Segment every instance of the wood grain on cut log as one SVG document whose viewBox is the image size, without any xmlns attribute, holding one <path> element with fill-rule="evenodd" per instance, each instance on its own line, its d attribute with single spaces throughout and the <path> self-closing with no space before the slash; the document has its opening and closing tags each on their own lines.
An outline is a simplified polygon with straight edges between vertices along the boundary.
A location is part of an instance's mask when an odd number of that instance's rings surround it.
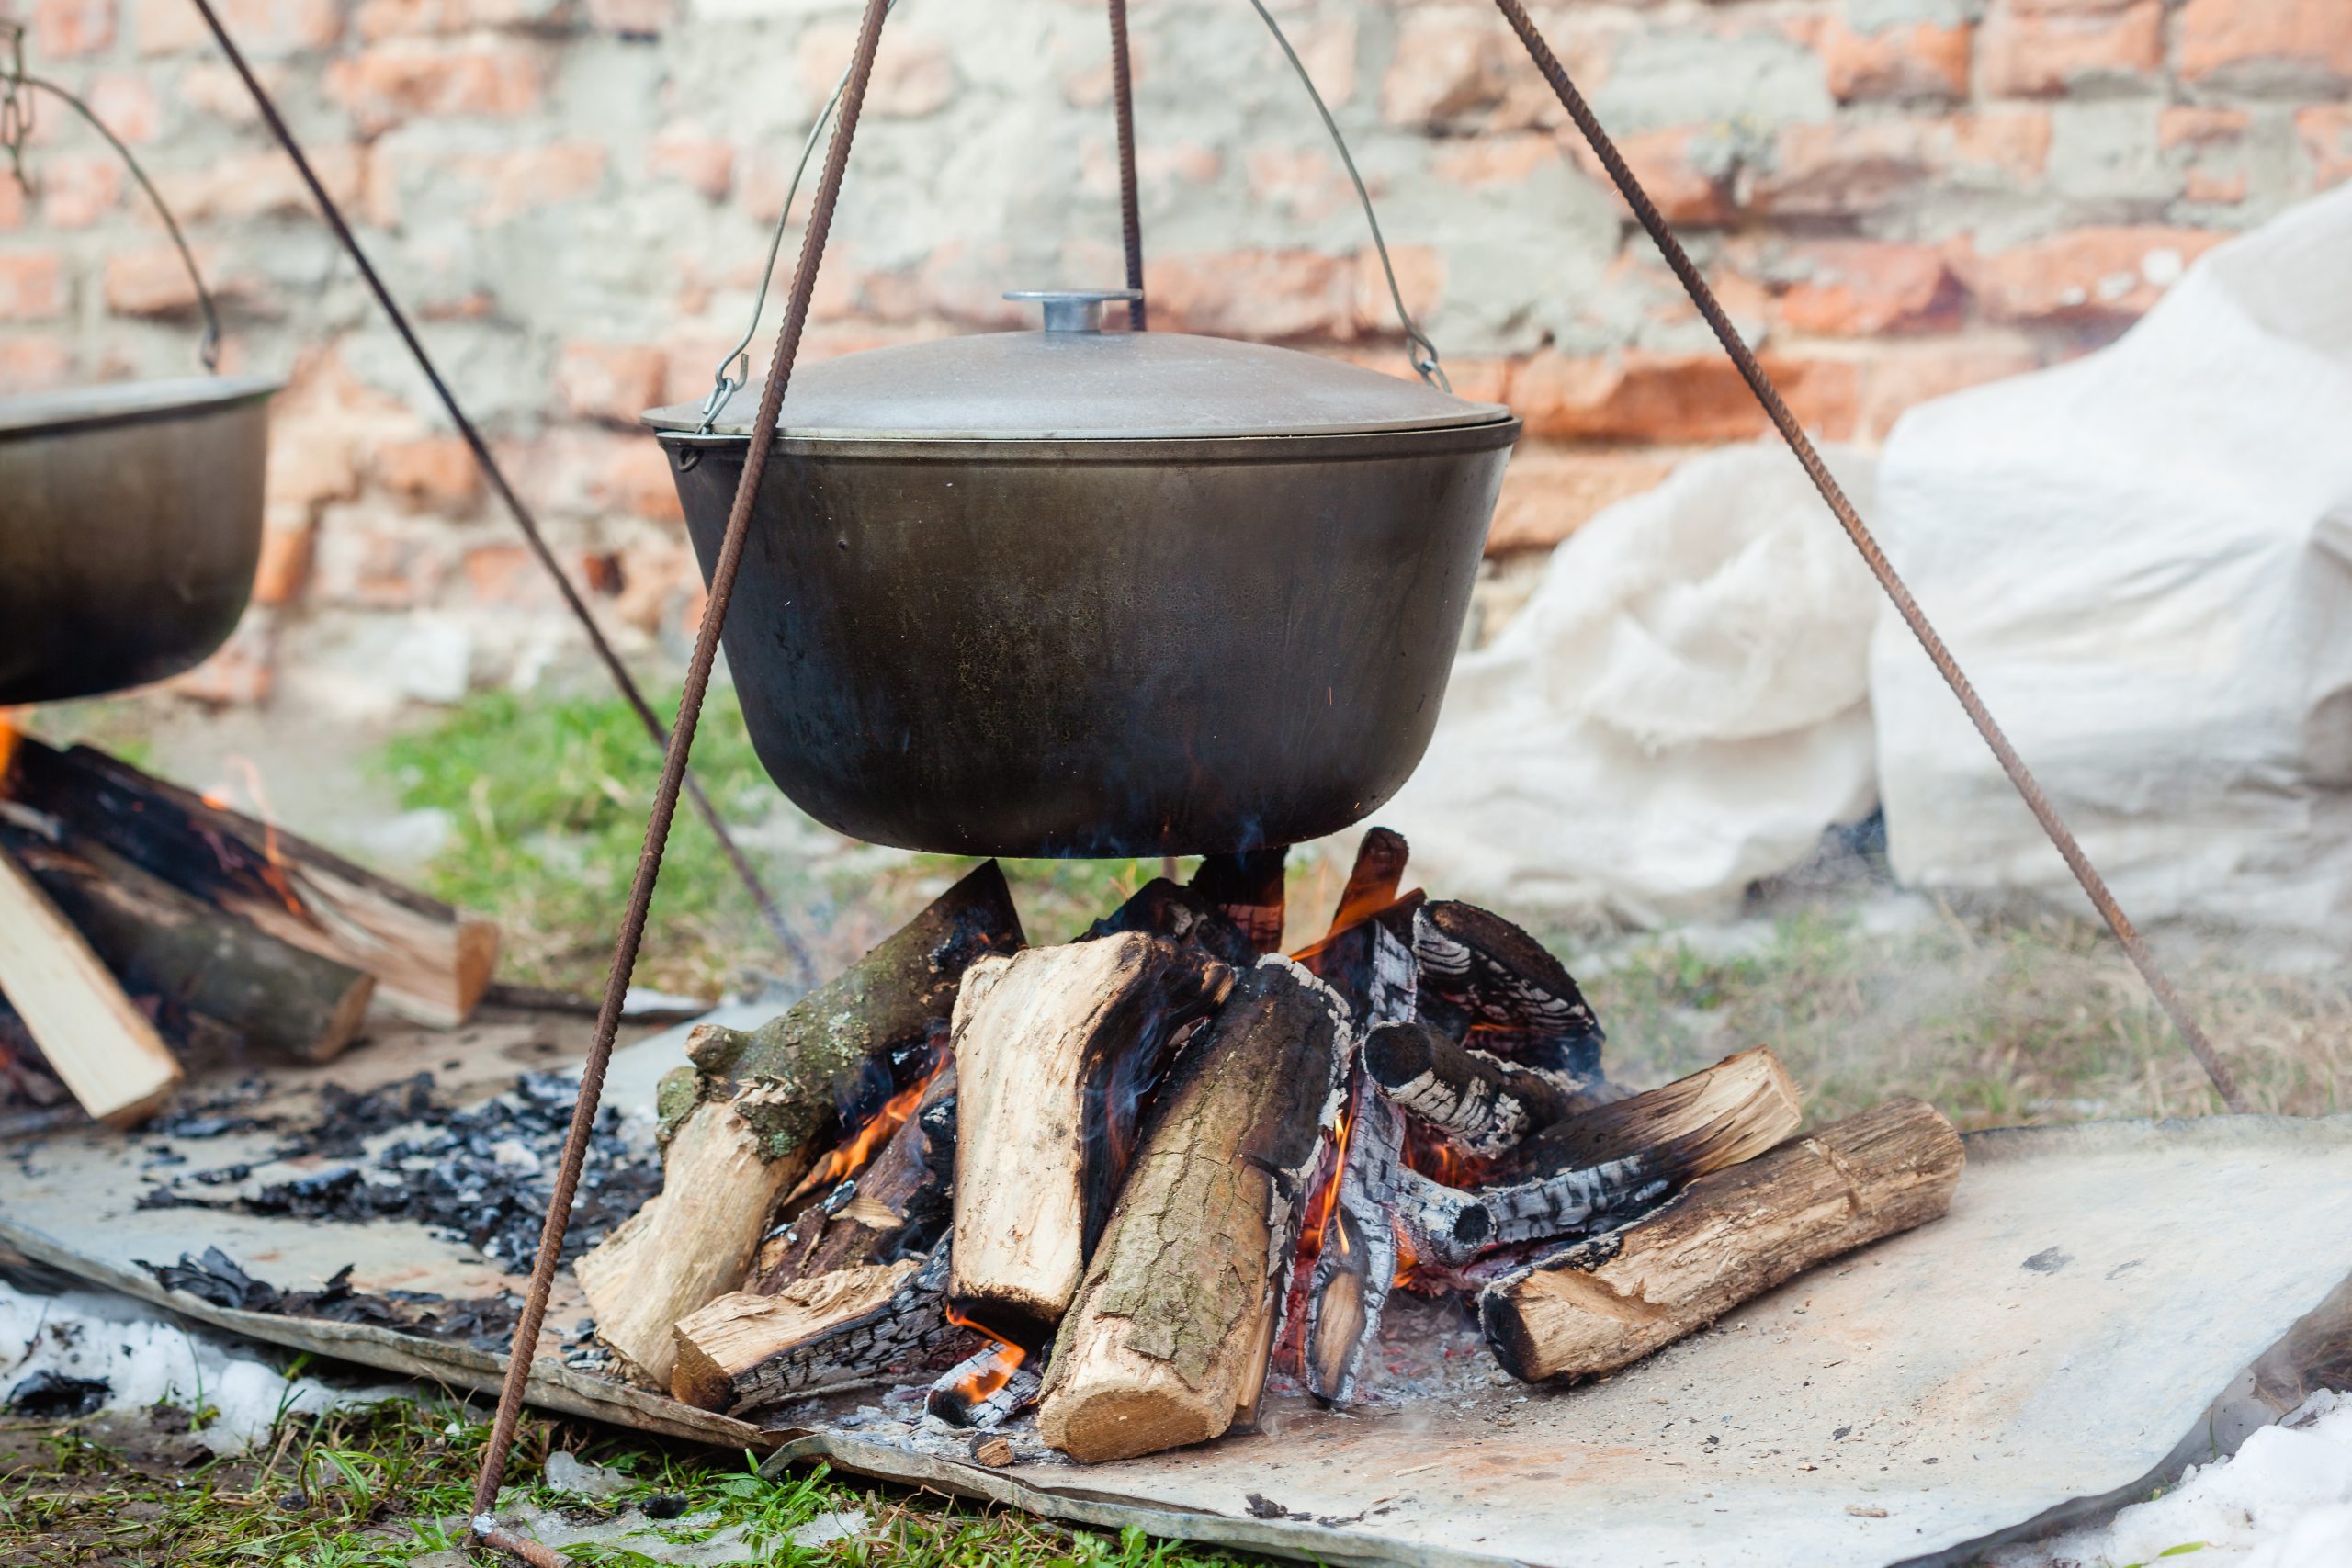
<svg viewBox="0 0 2352 1568">
<path fill-rule="evenodd" d="M 1659 1211 L 1492 1284 L 1479 1297 L 1482 1328 L 1500 1364 L 1513 1375 L 1530 1382 L 1594 1375 L 1626 1366 L 1827 1258 L 1944 1214 L 1965 1163 L 1962 1144 L 1948 1121 L 1921 1100 L 1900 1100 L 1827 1126 L 1761 1156 L 1699 1179 Z"/>
<path fill-rule="evenodd" d="M 1134 1152 L 1136 1118 L 1171 1044 L 1218 1005 L 1234 984 L 1233 969 L 1169 938 L 1127 933 L 978 962 L 967 979 L 954 1015 L 953 1045 L 958 1074 L 952 1303 L 957 1311 L 1009 1340 L 1035 1348 L 1048 1338 L 1069 1303 Z"/>
<path fill-rule="evenodd" d="M 1286 907 L 1284 871 L 1286 850 L 1280 846 L 1205 856 L 1189 885 L 1211 902 L 1224 916 L 1240 929 L 1257 954 L 1271 954 L 1281 950 Z"/>
<path fill-rule="evenodd" d="M 1503 918 L 1472 905 L 1442 900 L 1425 905 L 1415 918 L 1414 948 L 1420 965 L 1419 1017 L 1442 1032 L 1527 1070 L 1547 1075 L 1566 1094 L 1588 1093 L 1600 1084 L 1603 1032 L 1566 968 L 1532 936 Z"/>
<path fill-rule="evenodd" d="M 795 1281 L 873 1262 L 926 1255 L 945 1232 L 952 1212 L 948 1195 L 953 1168 L 953 1136 L 939 1147 L 933 1138 L 943 1115 L 953 1117 L 959 1081 L 951 1057 L 924 1087 L 910 1111 L 863 1168 L 777 1228 L 763 1244 L 751 1290 L 770 1294 Z"/>
<path fill-rule="evenodd" d="M 337 1055 L 356 1035 L 376 985 L 372 976 L 291 945 L 193 897 L 92 842 L 69 851 L 35 834 L 0 826 L 0 846 L 12 852 L 130 993 L 161 1002 L 158 1028 L 186 1048 L 208 1033 L 299 1059 L 322 1061 Z"/>
<path fill-rule="evenodd" d="M 159 878 L 299 949 L 366 972 L 377 979 L 379 997 L 403 1014 L 431 1025 L 454 1026 L 469 1016 L 492 977 L 500 941 L 496 925 L 375 874 L 272 825 L 218 806 L 85 746 L 60 752 L 25 737 L 17 748 L 6 784 L 13 801 L 56 821 L 55 841 L 73 851 L 82 839 L 99 844 Z"/>
<path fill-rule="evenodd" d="M 605 1343 L 635 1372 L 659 1388 L 670 1382 L 675 1323 L 743 1281 L 775 1204 L 841 1134 L 842 1101 L 865 1095 L 876 1111 L 899 1073 L 918 1073 L 931 1059 L 952 1010 L 958 984 L 974 959 L 1019 946 L 1020 927 L 1000 870 L 991 861 L 976 869 L 844 974 L 756 1031 L 698 1027 L 686 1046 L 691 1067 L 673 1073 L 661 1087 L 666 1150 L 662 1191 L 574 1266 Z"/>
<path fill-rule="evenodd" d="M 894 1375 L 953 1365 L 982 1345 L 984 1337 L 944 1317 L 948 1249 L 944 1242 L 929 1258 L 889 1265 L 870 1265 L 796 1282 L 774 1297 L 734 1292 L 718 1298 L 675 1325 L 675 1367 L 669 1385 L 674 1397 L 707 1409 L 749 1418 L 794 1399 L 865 1386 Z"/>
<path fill-rule="evenodd" d="M 182 1078 L 181 1067 L 141 1011 L 126 997 L 113 976 L 11 853 L 0 848 L 0 994 L 5 994 L 51 1066 L 89 1115 L 119 1126 L 135 1125 L 163 1103 Z"/>
<path fill-rule="evenodd" d="M 1121 1458 L 1210 1439 L 1254 1412 L 1279 1325 L 1287 1269 L 1351 1038 L 1342 1003 L 1328 987 L 1288 961 L 1272 960 L 1239 979 L 1224 1010 L 1181 1061 L 1162 1092 L 1139 1155 L 1056 1342 L 1038 1424 L 1046 1443 L 1085 1462 Z"/>
</svg>

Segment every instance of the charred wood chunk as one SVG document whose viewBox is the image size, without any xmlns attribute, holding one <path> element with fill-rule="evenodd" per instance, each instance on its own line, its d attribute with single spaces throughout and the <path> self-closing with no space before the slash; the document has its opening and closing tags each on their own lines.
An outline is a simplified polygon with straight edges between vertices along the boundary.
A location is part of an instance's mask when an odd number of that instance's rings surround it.
<svg viewBox="0 0 2352 1568">
<path fill-rule="evenodd" d="M 1413 945 L 1420 965 L 1420 1017 L 1441 1032 L 1531 1071 L 1550 1075 L 1567 1093 L 1587 1089 L 1600 1082 L 1603 1031 L 1566 968 L 1532 936 L 1501 917 L 1467 904 L 1446 901 L 1426 904 L 1416 916 Z"/>
<path fill-rule="evenodd" d="M 1374 918 L 1396 902 L 1409 855 L 1409 847 L 1403 836 L 1385 828 L 1375 827 L 1365 831 L 1329 929 L 1333 935 Z"/>
<path fill-rule="evenodd" d="M 693 1075 L 664 1083 L 665 1150 L 663 1190 L 574 1266 L 604 1341 L 631 1372 L 657 1387 L 668 1385 L 673 1350 L 673 1325 L 716 1297 L 742 1284 L 777 1201 L 809 1171 L 823 1150 L 933 1062 L 966 970 L 981 955 L 1018 948 L 1021 929 L 1000 870 L 992 861 L 977 868 L 845 973 L 757 1031 L 701 1028 L 689 1040 Z"/>
<path fill-rule="evenodd" d="M 1198 946 L 1213 957 L 1237 968 L 1249 967 L 1261 954 L 1248 934 L 1196 887 L 1181 885 L 1164 876 L 1150 880 L 1113 913 L 1093 923 L 1079 940 L 1089 941 L 1132 932 L 1160 936 Z"/>
<path fill-rule="evenodd" d="M 1384 1096 L 1396 1107 L 1476 1156 L 1498 1156 L 1514 1148 L 1532 1134 L 1583 1107 L 1585 1097 L 1564 1091 L 1555 1077 L 1521 1069 L 1482 1051 L 1472 1049 L 1417 1021 L 1381 1024 L 1367 1035 L 1363 1051 L 1365 1070 Z"/>
<path fill-rule="evenodd" d="M 914 1106 L 863 1168 L 776 1225 L 763 1244 L 752 1287 L 756 1293 L 773 1293 L 794 1280 L 858 1266 L 926 1255 L 944 1234 L 950 1213 L 948 1194 L 952 1166 L 953 1111 L 958 1078 L 951 1058 L 922 1088 Z M 949 1146 L 934 1150 L 934 1136 L 944 1125 Z"/>
<path fill-rule="evenodd" d="M 1577 1237 L 1621 1222 L 1630 1215 L 1662 1201 L 1671 1190 L 1671 1179 L 1651 1173 L 1644 1160 L 1634 1156 L 1520 1182 L 1464 1190 L 1444 1185 L 1417 1171 L 1402 1170 L 1396 1179 L 1398 1214 L 1412 1236 L 1417 1256 L 1448 1269 L 1458 1269 L 1498 1248 L 1532 1242 Z"/>
<path fill-rule="evenodd" d="M 944 1245 L 926 1259 L 856 1268 L 795 1282 L 773 1297 L 741 1292 L 722 1295 L 675 1324 L 671 1393 L 687 1404 L 747 1418 L 796 1398 L 866 1386 L 911 1371 L 947 1367 L 971 1353 L 983 1340 L 974 1330 L 948 1322 L 944 1309 L 949 1249 Z"/>
<path fill-rule="evenodd" d="M 1756 1159 L 1702 1177 L 1658 1211 L 1489 1285 L 1478 1300 L 1482 1329 L 1499 1363 L 1513 1376 L 1531 1382 L 1596 1375 L 1626 1366 L 1827 1258 L 1944 1214 L 1965 1162 L 1962 1142 L 1949 1122 L 1922 1101 L 1901 1099 L 1795 1140 Z"/>
<path fill-rule="evenodd" d="M 1254 953 L 1262 955 L 1278 952 L 1281 947 L 1285 914 L 1284 847 L 1276 846 L 1205 857 L 1189 885 L 1243 931 Z"/>
<path fill-rule="evenodd" d="M 1046 1442 L 1086 1462 L 1132 1456 L 1217 1437 L 1239 1419 L 1253 1419 L 1287 1292 L 1288 1270 L 1351 1038 L 1340 998 L 1294 964 L 1277 959 L 1244 975 L 1204 1039 L 1183 1055 L 1161 1094 L 1144 1144 L 1056 1342 L 1038 1424 Z"/>
<path fill-rule="evenodd" d="M 958 1073 L 952 1301 L 956 1310 L 1007 1339 L 1034 1347 L 1049 1338 L 1071 1296 L 1133 1156 L 1138 1111 L 1188 1030 L 1215 1010 L 1234 983 L 1234 970 L 1168 938 L 1129 933 L 985 961 L 975 966 L 956 1010 L 952 1040 Z"/>
<path fill-rule="evenodd" d="M 1037 1404 L 1043 1385 L 1035 1357 L 1015 1346 L 994 1341 L 944 1373 L 933 1384 L 924 1400 L 927 1413 L 950 1425 L 983 1431 L 991 1430 Z"/>
</svg>

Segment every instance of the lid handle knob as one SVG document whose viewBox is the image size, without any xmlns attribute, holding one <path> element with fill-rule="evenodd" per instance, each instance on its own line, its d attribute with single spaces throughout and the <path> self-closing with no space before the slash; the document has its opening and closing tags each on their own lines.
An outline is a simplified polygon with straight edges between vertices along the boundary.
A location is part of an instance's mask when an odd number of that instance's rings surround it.
<svg viewBox="0 0 2352 1568">
<path fill-rule="evenodd" d="M 1144 298 L 1140 290 L 1128 288 L 1110 289 L 1057 289 L 1005 291 L 1003 298 L 1009 300 L 1040 302 L 1044 309 L 1044 329 L 1048 333 L 1099 333 L 1102 329 L 1102 308 L 1105 303 L 1118 301 L 1133 303 Z"/>
</svg>

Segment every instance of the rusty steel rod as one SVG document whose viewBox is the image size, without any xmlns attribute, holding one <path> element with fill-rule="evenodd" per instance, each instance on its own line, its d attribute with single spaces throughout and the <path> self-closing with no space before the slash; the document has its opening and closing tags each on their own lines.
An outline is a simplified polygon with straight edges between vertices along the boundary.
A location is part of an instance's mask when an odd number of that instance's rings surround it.
<svg viewBox="0 0 2352 1568">
<path fill-rule="evenodd" d="M 536 517 L 514 490 L 477 426 L 461 408 L 421 340 L 359 243 L 338 204 L 330 196 L 269 94 L 254 74 L 209 0 L 192 0 L 331 229 L 471 453 L 472 457 L 520 530 L 532 555 L 556 585 L 565 605 L 584 630 L 595 654 L 656 746 L 667 750 L 671 735 L 594 620 L 594 615 L 547 543 Z M 712 831 L 735 874 L 753 898 L 763 923 L 788 954 L 805 984 L 816 978 L 812 958 L 696 780 L 689 776 L 684 787 L 696 811 Z"/>
<path fill-rule="evenodd" d="M 1148 301 L 1140 296 L 1145 285 L 1136 170 L 1131 60 L 1125 0 L 1107 0 L 1111 44 L 1111 60 L 1120 175 L 1123 237 L 1127 287 L 1139 294 L 1128 306 L 1129 327 L 1134 331 L 1148 331 Z"/>
<path fill-rule="evenodd" d="M 1894 568 L 1709 287 L 1519 0 L 1495 0 L 1499 9 L 1766 412 L 2050 840 L 2123 948 L 2232 1112 L 2251 1110 L 2233 1075 L 2108 886 Z"/>
<path fill-rule="evenodd" d="M 537 1343 L 582 1171 L 627 992 L 637 957 L 748 534 L 751 515 L 771 451 L 874 62 L 888 0 L 865 0 L 853 62 L 794 277 L 786 314 L 719 551 L 712 569 L 707 597 L 613 959 L 523 1310 L 518 1319 L 471 1512 L 477 1541 L 499 1531 L 486 1523 L 493 1508 L 519 1419 Z"/>
</svg>

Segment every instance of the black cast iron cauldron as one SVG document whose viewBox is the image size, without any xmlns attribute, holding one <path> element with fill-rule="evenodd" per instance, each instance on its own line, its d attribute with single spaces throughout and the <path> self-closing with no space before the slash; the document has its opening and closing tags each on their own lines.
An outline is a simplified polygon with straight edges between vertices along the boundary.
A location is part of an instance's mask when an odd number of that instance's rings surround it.
<svg viewBox="0 0 2352 1568">
<path fill-rule="evenodd" d="M 208 377 L 95 387 L 0 400 L 0 707 L 91 695 L 153 682 L 194 667 L 217 649 L 234 629 L 252 592 L 261 544 L 268 400 L 282 383 L 257 377 Z"/>
<path fill-rule="evenodd" d="M 897 847 L 983 856 L 1207 853 L 1312 840 L 1362 819 L 1402 786 L 1429 744 L 1517 422 L 1506 410 L 1293 350 L 1180 334 L 1100 332 L 1101 292 L 1047 296 L 1047 332 L 983 334 L 872 350 L 797 369 L 755 510 L 723 641 L 757 754 L 790 799 L 842 833 Z M 724 531 L 760 387 L 737 391 L 703 434 L 696 406 L 653 411 L 707 580 Z"/>
</svg>

